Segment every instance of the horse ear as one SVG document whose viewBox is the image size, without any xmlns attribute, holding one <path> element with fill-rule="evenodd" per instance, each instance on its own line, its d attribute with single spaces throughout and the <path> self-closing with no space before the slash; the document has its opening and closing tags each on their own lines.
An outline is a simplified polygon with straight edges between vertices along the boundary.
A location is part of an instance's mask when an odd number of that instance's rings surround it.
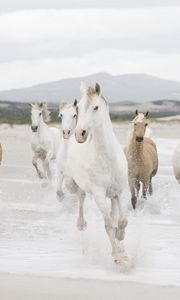
<svg viewBox="0 0 180 300">
<path fill-rule="evenodd" d="M 101 91 L 101 88 L 99 84 L 97 82 L 95 85 L 95 90 L 98 95 L 100 95 Z"/>
<path fill-rule="evenodd" d="M 146 118 L 149 114 L 148 110 L 145 115 Z"/>
<path fill-rule="evenodd" d="M 136 108 L 135 115 L 138 115 L 138 110 Z"/>
<path fill-rule="evenodd" d="M 76 108 L 77 104 L 77 99 L 75 99 L 73 104 Z"/>
<path fill-rule="evenodd" d="M 86 94 L 87 88 L 84 82 L 81 82 L 80 86 L 80 90 L 83 95 Z"/>
</svg>

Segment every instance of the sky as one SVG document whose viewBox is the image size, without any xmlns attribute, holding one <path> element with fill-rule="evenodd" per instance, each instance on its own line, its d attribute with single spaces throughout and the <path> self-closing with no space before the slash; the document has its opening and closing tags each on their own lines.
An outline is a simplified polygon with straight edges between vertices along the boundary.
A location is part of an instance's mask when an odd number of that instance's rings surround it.
<svg viewBox="0 0 180 300">
<path fill-rule="evenodd" d="M 148 1 L 142 0 L 120 0 L 116 1 L 96 0 L 69 0 L 64 1 L 56 0 L 0 0 L 0 90 L 24 87 L 65 78 L 81 76 L 99 72 L 107 72 L 115 75 L 131 73 L 144 73 L 168 79 L 180 81 L 180 1 L 170 0 L 152 0 Z"/>
</svg>

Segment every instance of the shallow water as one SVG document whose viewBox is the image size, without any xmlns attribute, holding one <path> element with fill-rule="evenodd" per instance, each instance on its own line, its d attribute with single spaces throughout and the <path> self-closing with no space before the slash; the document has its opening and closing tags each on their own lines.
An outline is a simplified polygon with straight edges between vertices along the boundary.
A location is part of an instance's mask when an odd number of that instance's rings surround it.
<svg viewBox="0 0 180 300">
<path fill-rule="evenodd" d="M 88 226 L 86 231 L 80 233 L 76 228 L 76 221 L 78 206 L 76 198 L 67 196 L 63 204 L 58 203 L 55 196 L 55 188 L 51 186 L 42 187 L 41 183 L 31 165 L 30 130 L 25 126 L 20 126 L 13 129 L 0 129 L 1 139 L 4 150 L 4 160 L 0 170 L 0 272 L 39 274 L 51 276 L 101 278 L 109 280 L 122 280 L 137 281 L 162 284 L 180 285 L 180 187 L 174 178 L 171 165 L 171 157 L 178 140 L 178 126 L 174 128 L 173 135 L 169 135 L 173 127 L 160 128 L 156 126 L 153 130 L 158 149 L 160 165 L 158 174 L 154 179 L 154 195 L 145 202 L 139 201 L 137 212 L 132 211 L 129 199 L 131 195 L 127 194 L 128 208 L 128 218 L 129 222 L 126 233 L 125 244 L 126 250 L 130 258 L 129 264 L 125 269 L 114 264 L 111 255 L 110 245 L 104 229 L 102 218 L 92 199 L 87 197 L 85 205 L 85 213 Z M 116 125 L 115 130 L 118 137 L 124 144 L 125 140 L 124 135 L 128 127 L 124 125 L 118 126 Z M 164 130 L 166 130 L 167 139 L 165 137 Z"/>
</svg>

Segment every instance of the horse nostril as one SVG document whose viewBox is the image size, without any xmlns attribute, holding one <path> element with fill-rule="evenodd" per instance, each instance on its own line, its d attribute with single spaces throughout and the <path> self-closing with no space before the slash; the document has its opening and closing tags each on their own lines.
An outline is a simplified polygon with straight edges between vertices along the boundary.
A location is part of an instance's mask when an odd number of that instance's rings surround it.
<svg viewBox="0 0 180 300">
<path fill-rule="evenodd" d="M 63 134 L 65 134 L 65 131 L 63 129 Z"/>
<path fill-rule="evenodd" d="M 31 126 L 32 131 L 37 131 L 38 127 L 39 126 Z"/>
<path fill-rule="evenodd" d="M 143 141 L 143 137 L 136 137 L 136 141 L 138 142 L 142 142 Z"/>
<path fill-rule="evenodd" d="M 68 134 L 70 134 L 70 130 L 68 130 Z"/>
<path fill-rule="evenodd" d="M 84 136 L 86 134 L 86 130 L 83 130 L 82 132 L 82 136 Z"/>
</svg>

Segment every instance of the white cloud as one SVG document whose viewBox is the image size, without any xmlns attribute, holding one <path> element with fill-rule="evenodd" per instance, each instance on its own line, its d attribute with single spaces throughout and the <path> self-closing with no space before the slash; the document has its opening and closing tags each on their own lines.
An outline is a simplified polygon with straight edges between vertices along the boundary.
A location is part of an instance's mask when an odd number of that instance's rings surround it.
<svg viewBox="0 0 180 300">
<path fill-rule="evenodd" d="M 61 78 L 85 75 L 90 73 L 104 71 L 116 74 L 127 73 L 148 73 L 168 78 L 176 79 L 180 80 L 180 55 L 177 53 L 180 48 L 179 33 L 180 29 L 180 7 L 170 8 L 106 9 L 102 9 L 40 10 L 19 11 L 0 15 L 0 89 L 4 89 L 27 86 L 41 82 L 52 80 L 56 80 Z"/>
<path fill-rule="evenodd" d="M 8 63 L 0 67 L 1 86 L 5 89 L 11 87 L 22 87 L 39 83 L 40 82 L 46 82 L 59 79 L 60 78 L 64 78 L 80 76 L 102 71 L 107 71 L 115 75 L 127 73 L 146 73 L 151 74 L 168 79 L 180 79 L 180 55 L 159 54 L 155 56 L 150 52 L 146 52 L 116 51 L 110 49 L 108 50 L 104 50 L 97 52 L 91 53 L 83 57 L 73 57 L 62 59 L 47 59 L 39 62 L 35 61 L 31 62 L 19 61 L 21 62 Z"/>
<path fill-rule="evenodd" d="M 163 32 L 176 34 L 180 26 L 180 22 L 179 18 L 180 12 L 180 7 L 177 8 L 141 8 L 136 10 L 134 9 L 101 9 L 57 10 L 42 10 L 22 11 L 5 14 L 0 15 L 0 39 L 1 43 L 10 43 L 14 42 L 21 43 L 30 43 L 43 40 L 52 41 L 55 39 L 63 40 L 68 40 L 71 42 L 81 40 L 85 41 L 112 38 L 112 39 L 124 37 L 129 37 L 158 34 Z"/>
</svg>

